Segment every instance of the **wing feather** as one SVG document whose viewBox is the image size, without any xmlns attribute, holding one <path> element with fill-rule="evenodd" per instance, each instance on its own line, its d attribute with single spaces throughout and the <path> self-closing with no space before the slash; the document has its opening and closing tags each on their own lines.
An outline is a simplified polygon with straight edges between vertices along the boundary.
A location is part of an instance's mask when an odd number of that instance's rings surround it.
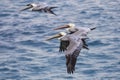
<svg viewBox="0 0 120 80">
<path fill-rule="evenodd" d="M 63 41 L 62 39 L 60 42 L 59 52 L 63 52 L 68 49 L 66 48 L 69 46 L 70 42 L 67 40 Z"/>
</svg>

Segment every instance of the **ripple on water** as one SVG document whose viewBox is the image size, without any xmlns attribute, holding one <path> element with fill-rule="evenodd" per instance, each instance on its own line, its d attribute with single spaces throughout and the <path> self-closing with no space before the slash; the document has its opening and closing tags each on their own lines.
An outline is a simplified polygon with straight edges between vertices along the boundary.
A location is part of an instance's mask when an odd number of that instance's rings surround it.
<svg viewBox="0 0 120 80">
<path fill-rule="evenodd" d="M 104 54 L 100 53 L 102 54 L 93 54 L 95 55 L 88 54 L 88 56 L 92 56 L 90 58 L 102 60 L 110 60 L 117 59 L 113 56 Z"/>
<path fill-rule="evenodd" d="M 27 51 L 27 49 L 21 49 L 17 48 L 16 50 L 15 48 L 15 52 L 20 53 L 26 53 Z"/>
<path fill-rule="evenodd" d="M 18 57 L 17 60 L 20 61 L 32 61 L 33 59 L 29 57 L 25 56 L 20 56 L 22 57 Z"/>
<path fill-rule="evenodd" d="M 104 43 L 100 40 L 94 40 L 96 41 L 89 42 L 88 45 L 96 46 L 100 47 L 98 46 L 103 46 L 110 45 L 108 43 Z"/>
<path fill-rule="evenodd" d="M 89 68 L 93 66 L 92 64 L 84 63 L 77 63 L 78 66 L 80 66 L 80 68 Z"/>
<path fill-rule="evenodd" d="M 98 70 L 94 69 L 86 69 L 88 70 L 84 70 L 81 72 L 85 75 L 90 75 L 88 76 L 92 75 L 96 75 L 98 72 Z"/>
<path fill-rule="evenodd" d="M 108 65 L 100 68 L 105 72 L 108 73 L 117 73 L 118 71 L 118 74 L 120 70 L 119 66 L 117 66 L 113 64 L 110 65 Z"/>
<path fill-rule="evenodd" d="M 11 46 L 7 46 L 1 45 L 0 47 L 1 51 L 6 50 L 4 49 L 13 50 L 17 47 Z"/>
<path fill-rule="evenodd" d="M 10 16 L 10 14 L 8 13 L 1 13 L 0 16 L 1 18 L 4 17 Z"/>
<path fill-rule="evenodd" d="M 22 41 L 18 42 L 19 44 L 32 46 L 36 47 L 39 46 L 37 47 L 43 46 L 43 48 L 45 44 L 46 46 L 46 43 L 37 41 L 31 40 L 25 40 L 27 41 Z"/>
<path fill-rule="evenodd" d="M 1 67 L 3 68 L 0 68 L 0 71 L 3 72 L 10 71 L 10 69 L 5 67 Z"/>
</svg>

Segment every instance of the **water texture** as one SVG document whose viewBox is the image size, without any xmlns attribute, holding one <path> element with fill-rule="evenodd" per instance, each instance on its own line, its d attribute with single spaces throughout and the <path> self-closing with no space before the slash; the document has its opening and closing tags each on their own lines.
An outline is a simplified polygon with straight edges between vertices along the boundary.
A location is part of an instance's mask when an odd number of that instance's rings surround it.
<svg viewBox="0 0 120 80">
<path fill-rule="evenodd" d="M 118 0 L 59 0 L 61 1 L 55 0 L 0 0 L 0 80 L 120 80 L 120 1 Z M 59 40 L 45 41 L 45 39 L 49 36 L 58 32 L 59 31 L 53 31 L 52 29 L 65 24 L 69 23 L 71 22 L 75 23 L 77 27 L 97 27 L 97 29 L 93 31 L 89 34 L 89 40 L 87 41 L 89 46 L 90 50 L 82 50 L 79 57 L 78 58 L 76 66 L 76 70 L 74 74 L 67 74 L 66 70 L 65 59 L 65 58 L 64 54 L 60 53 L 59 53 L 58 49 L 59 45 Z M 27 4 L 32 2 L 36 3 L 40 2 L 44 2 L 50 5 L 54 5 L 59 7 L 53 11 L 57 14 L 57 16 L 55 16 L 51 14 L 35 12 L 28 11 L 20 12 L 18 11 L 22 8 Z"/>
</svg>

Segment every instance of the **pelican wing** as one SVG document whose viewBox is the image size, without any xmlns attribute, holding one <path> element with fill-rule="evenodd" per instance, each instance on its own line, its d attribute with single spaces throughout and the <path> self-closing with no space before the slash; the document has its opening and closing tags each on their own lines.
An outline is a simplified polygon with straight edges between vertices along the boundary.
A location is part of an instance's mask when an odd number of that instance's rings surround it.
<svg viewBox="0 0 120 80">
<path fill-rule="evenodd" d="M 65 40 L 61 40 L 60 43 L 59 52 L 60 52 L 64 51 L 63 52 L 68 49 L 66 48 L 68 47 L 70 42 L 68 41 L 70 40 L 63 41 Z"/>
<path fill-rule="evenodd" d="M 68 55 L 70 56 L 70 58 L 66 57 L 68 62 L 66 63 L 67 67 L 67 72 L 69 73 L 73 73 L 75 71 L 75 67 L 77 59 L 77 57 L 78 57 L 80 52 L 82 48 L 82 45 L 79 45 L 77 48 L 77 50 L 76 48 L 72 55 Z"/>
<path fill-rule="evenodd" d="M 72 56 L 76 57 L 77 58 L 78 57 L 80 52 L 82 48 L 82 45 L 79 45 L 75 51 L 73 52 Z"/>
<path fill-rule="evenodd" d="M 75 67 L 77 59 L 77 57 L 78 57 L 80 52 L 83 47 L 83 43 L 82 39 L 79 39 L 79 35 L 77 38 L 77 36 L 73 37 L 72 39 L 72 35 L 71 37 L 69 37 L 70 44 L 69 45 L 67 48 L 67 50 L 65 52 L 66 56 L 66 60 L 67 72 L 71 74 L 72 73 L 75 71 Z M 76 37 L 76 40 L 75 38 Z"/>
</svg>

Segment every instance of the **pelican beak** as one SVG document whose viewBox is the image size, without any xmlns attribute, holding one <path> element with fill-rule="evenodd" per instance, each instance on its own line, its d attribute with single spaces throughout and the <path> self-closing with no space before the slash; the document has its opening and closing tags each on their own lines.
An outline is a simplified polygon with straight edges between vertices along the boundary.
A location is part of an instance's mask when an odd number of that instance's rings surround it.
<svg viewBox="0 0 120 80">
<path fill-rule="evenodd" d="M 50 40 L 61 37 L 63 35 L 57 34 L 55 35 L 54 35 L 50 37 L 47 39 L 46 38 L 47 41 Z"/>
<path fill-rule="evenodd" d="M 31 5 L 27 5 L 26 7 L 20 10 L 21 11 L 22 11 L 32 8 L 32 6 Z"/>
<path fill-rule="evenodd" d="M 92 30 L 96 29 L 96 27 L 95 27 L 91 28 L 89 29 Z"/>
<path fill-rule="evenodd" d="M 69 28 L 69 25 L 63 25 L 65 26 L 61 26 L 57 28 L 54 28 L 54 30 L 64 29 L 65 28 Z"/>
</svg>

